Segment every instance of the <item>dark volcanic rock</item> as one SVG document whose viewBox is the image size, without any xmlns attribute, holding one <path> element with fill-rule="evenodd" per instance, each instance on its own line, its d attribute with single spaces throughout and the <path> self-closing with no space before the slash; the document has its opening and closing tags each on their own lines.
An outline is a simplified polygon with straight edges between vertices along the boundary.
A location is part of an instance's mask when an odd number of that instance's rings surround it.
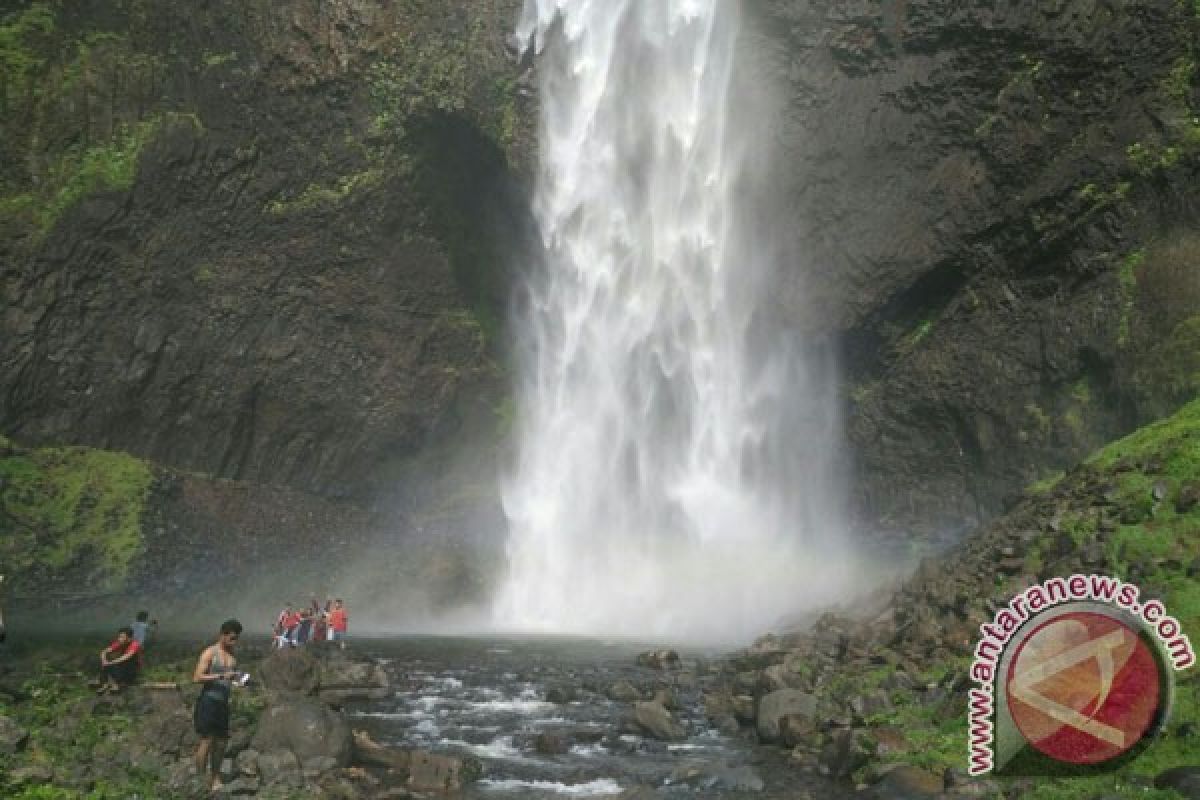
<svg viewBox="0 0 1200 800">
<path fill-rule="evenodd" d="M 275 702 L 263 712 L 251 746 L 261 753 L 283 750 L 290 752 L 302 763 L 314 757 L 330 757 L 339 766 L 349 766 L 354 745 L 352 734 L 346 720 L 320 702 L 297 695 L 292 695 Z"/>
<path fill-rule="evenodd" d="M 4 716 L 0 716 L 0 753 L 11 755 L 24 748 L 29 738 L 28 732 L 22 728 L 13 720 Z"/>
<path fill-rule="evenodd" d="M 987 0 L 916 0 L 849 5 L 835 0 L 770 0 L 749 5 L 767 67 L 788 90 L 779 121 L 787 227 L 794 237 L 791 288 L 776 293 L 781 305 L 803 327 L 840 333 L 849 357 L 850 433 L 856 452 L 858 500 L 871 520 L 901 529 L 958 530 L 1001 509 L 1012 492 L 1134 426 L 1187 400 L 1193 388 L 1172 389 L 1171 351 L 1194 352 L 1174 327 L 1200 311 L 1200 289 L 1168 268 L 1171 251 L 1195 252 L 1189 229 L 1200 205 L 1196 150 L 1185 145 L 1195 112 L 1194 88 L 1171 78 L 1192 63 L 1193 11 L 1175 0 L 1153 0 L 1112 10 L 1100 3 L 998 5 Z M 1156 274 L 1177 291 L 1156 307 L 1152 287 Z M 1128 288 L 1136 264 L 1138 297 Z"/>
<path fill-rule="evenodd" d="M 814 719 L 817 711 L 817 702 L 813 695 L 795 689 L 783 689 L 771 693 L 760 699 L 755 722 L 760 739 L 766 742 L 778 741 L 781 735 L 780 725 L 783 718 L 795 715 L 809 719 Z"/>
<path fill-rule="evenodd" d="M 870 791 L 870 796 L 876 800 L 921 800 L 940 796 L 945 788 L 943 778 L 926 771 L 906 765 L 900 765 L 888 771 Z"/>
<path fill-rule="evenodd" d="M 264 687 L 273 691 L 295 692 L 305 695 L 314 694 L 321 684 L 321 664 L 307 648 L 287 648 L 276 651 L 258 666 L 258 675 Z"/>
<path fill-rule="evenodd" d="M 657 702 L 639 702 L 634 704 L 634 718 L 638 726 L 646 733 L 658 739 L 668 741 L 678 741 L 686 738 L 686 730 L 667 709 Z"/>
<path fill-rule="evenodd" d="M 342 494 L 369 494 L 381 468 L 417 451 L 446 418 L 461 386 L 488 369 L 482 321 L 503 311 L 505 272 L 501 251 L 531 229 L 524 194 L 488 121 L 517 98 L 497 98 L 493 87 L 518 73 L 504 55 L 503 34 L 515 17 L 515 4 L 436 3 L 404 17 L 397 6 L 376 0 L 290 8 L 223 1 L 198 7 L 153 0 L 135 11 L 102 3 L 80 3 L 56 16 L 52 50 L 6 109 L 1 147 L 4 198 L 30 190 L 36 211 L 0 218 L 0 280 L 6 303 L 0 329 L 0 428 L 20 441 L 75 443 L 129 451 L 168 465 L 219 476 Z M 367 69 L 415 70 L 398 30 L 433 41 L 442 67 L 460 58 L 468 85 L 459 111 L 416 109 L 400 142 L 379 126 L 382 78 L 364 80 Z M 139 131 L 128 187 L 104 185 L 62 209 L 38 193 L 67 153 L 120 142 Z M 76 94 L 54 76 L 78 67 L 81 56 L 103 64 Z M 456 32 L 473 26 L 495 34 L 472 38 L 470 54 Z M 424 172 L 405 168 L 420 159 Z"/>
<path fill-rule="evenodd" d="M 1173 789 L 1189 800 L 1195 800 L 1200 797 L 1200 766 L 1185 766 L 1166 770 L 1154 778 L 1154 788 L 1165 789 Z"/>
</svg>

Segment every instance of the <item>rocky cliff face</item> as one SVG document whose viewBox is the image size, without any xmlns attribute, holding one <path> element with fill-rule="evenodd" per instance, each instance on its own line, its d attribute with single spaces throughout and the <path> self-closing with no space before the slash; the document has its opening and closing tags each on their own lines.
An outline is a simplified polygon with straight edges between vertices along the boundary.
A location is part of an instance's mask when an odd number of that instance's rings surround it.
<svg viewBox="0 0 1200 800">
<path fill-rule="evenodd" d="M 481 8 L 467 2 L 228 2 L 203 4 L 132 0 L 120 3 L 6 4 L 0 48 L 4 61 L 0 244 L 0 430 L 27 443 L 62 441 L 127 450 L 167 464 L 223 477 L 283 484 L 321 492 L 368 494 L 388 464 L 418 451 L 464 384 L 491 371 L 490 347 L 502 309 L 505 253 L 526 225 L 516 172 L 521 149 L 515 74 L 503 50 L 516 2 Z"/>
<path fill-rule="evenodd" d="M 857 463 L 857 505 L 874 526 L 954 531 L 996 511 L 1015 490 L 1137 423 L 1176 406 L 1196 392 L 1200 283 L 1196 277 L 1200 119 L 1197 115 L 1197 10 L 1192 3 L 1073 0 L 1037 4 L 914 0 L 853 3 L 777 0 L 750 5 L 761 32 L 755 40 L 787 94 L 780 123 L 796 261 L 784 310 L 803 326 L 836 333 L 845 344 L 849 432 Z"/>
<path fill-rule="evenodd" d="M 503 44 L 516 16 L 517 0 L 495 3 L 359 0 L 187 4 L 158 0 L 0 3 L 4 114 L 0 116 L 0 430 L 25 443 L 66 442 L 126 450 L 184 469 L 332 494 L 375 496 L 423 465 L 456 463 L 443 444 L 455 434 L 464 386 L 504 386 L 492 359 L 509 280 L 505 261 L 529 230 L 523 184 L 532 151 L 532 113 Z M 790 252 L 779 307 L 796 325 L 843 342 L 848 426 L 855 463 L 855 503 L 869 526 L 951 532 L 997 511 L 1015 490 L 1145 419 L 1167 412 L 1200 389 L 1200 237 L 1195 232 L 1200 122 L 1197 117 L 1196 8 L 1178 1 L 1067 0 L 1039 4 L 937 0 L 771 0 L 746 4 L 753 31 L 746 40 L 784 93 L 778 125 Z M 412 460 L 436 438 L 443 452 Z"/>
</svg>

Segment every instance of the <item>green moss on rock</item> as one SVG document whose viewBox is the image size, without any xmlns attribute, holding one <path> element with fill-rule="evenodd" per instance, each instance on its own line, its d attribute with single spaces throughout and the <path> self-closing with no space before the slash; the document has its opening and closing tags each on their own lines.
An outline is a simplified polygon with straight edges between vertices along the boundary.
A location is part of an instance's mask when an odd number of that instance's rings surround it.
<svg viewBox="0 0 1200 800">
<path fill-rule="evenodd" d="M 126 454 L 78 447 L 20 450 L 2 441 L 0 451 L 9 453 L 0 459 L 0 524 L 6 529 L 0 540 L 0 559 L 12 569 L 18 590 L 41 575 L 78 576 L 87 581 L 86 589 L 101 592 L 122 589 L 136 558 L 143 552 L 142 519 L 153 474 L 147 463 Z"/>
<path fill-rule="evenodd" d="M 62 214 L 86 196 L 99 192 L 129 190 L 136 176 L 138 160 L 143 149 L 168 125 L 184 124 L 203 129 L 197 117 L 190 114 L 168 113 L 149 118 L 134 125 L 120 127 L 108 141 L 84 149 L 70 148 L 48 169 L 44 181 L 34 190 L 0 198 L 0 213 L 28 223 L 40 236 L 52 229 Z"/>
</svg>

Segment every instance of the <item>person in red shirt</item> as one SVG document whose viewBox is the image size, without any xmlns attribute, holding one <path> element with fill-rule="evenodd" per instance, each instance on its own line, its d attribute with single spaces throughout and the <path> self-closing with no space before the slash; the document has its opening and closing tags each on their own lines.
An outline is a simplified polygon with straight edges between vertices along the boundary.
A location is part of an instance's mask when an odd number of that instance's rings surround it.
<svg viewBox="0 0 1200 800">
<path fill-rule="evenodd" d="M 345 649 L 345 639 L 348 628 L 348 616 L 344 606 L 343 602 L 340 598 L 335 601 L 333 610 L 329 613 L 329 624 L 332 630 L 334 641 L 338 642 L 341 648 Z"/>
<path fill-rule="evenodd" d="M 301 613 L 296 610 L 291 610 L 287 616 L 284 623 L 285 631 L 285 637 L 289 645 L 296 646 L 297 642 L 297 632 L 302 619 Z"/>
<path fill-rule="evenodd" d="M 102 685 L 97 693 L 118 692 L 124 687 L 136 683 L 141 648 L 133 636 L 133 629 L 127 626 L 119 629 L 117 637 L 100 655 L 102 678 Z"/>
</svg>

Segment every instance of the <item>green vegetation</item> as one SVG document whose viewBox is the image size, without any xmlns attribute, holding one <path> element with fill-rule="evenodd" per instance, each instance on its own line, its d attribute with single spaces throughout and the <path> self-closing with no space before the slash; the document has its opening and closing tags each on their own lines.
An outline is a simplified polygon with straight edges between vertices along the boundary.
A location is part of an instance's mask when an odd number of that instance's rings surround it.
<svg viewBox="0 0 1200 800">
<path fill-rule="evenodd" d="M 1028 490 L 1041 495 L 1056 488 L 1068 502 L 1057 528 L 1079 546 L 1098 540 L 1105 548 L 1109 571 L 1142 587 L 1143 596 L 1159 597 L 1194 641 L 1200 626 L 1200 583 L 1187 571 L 1200 555 L 1200 504 L 1180 503 L 1183 492 L 1200 489 L 1200 397 L 1171 415 L 1095 452 L 1075 476 L 1112 480 L 1113 490 L 1106 498 L 1120 521 L 1115 530 L 1101 529 L 1092 496 L 1075 493 L 1070 479 L 1056 474 Z M 1133 758 L 1121 761 L 1106 773 L 1092 774 L 1038 760 L 1035 766 L 1019 757 L 1008 774 L 998 777 L 1001 788 L 1011 791 L 1030 774 L 1037 780 L 1019 790 L 1022 796 L 1055 800 L 1080 800 L 1101 796 L 1152 798 L 1176 798 L 1176 793 L 1146 789 L 1155 776 L 1172 767 L 1194 763 L 1194 744 L 1179 731 L 1200 716 L 1200 672 L 1194 668 L 1177 674 L 1173 711 L 1164 734 L 1149 743 Z M 921 703 L 915 692 L 895 689 L 891 694 L 893 708 L 866 721 L 874 729 L 901 733 L 906 746 L 898 751 L 880 752 L 876 761 L 907 763 L 939 773 L 945 766 L 963 768 L 967 743 L 964 707 Z M 1028 546 L 1025 565 L 1037 573 L 1048 540 L 1044 537 Z M 846 687 L 877 686 L 881 681 L 871 669 L 846 682 Z M 946 685 L 945 679 L 930 672 L 917 675 L 917 685 Z M 949 667 L 953 673 L 966 673 L 966 655 Z M 1086 388 L 1077 384 L 1070 393 L 1078 401 Z M 866 771 L 878 768 L 869 766 L 856 777 L 867 778 Z M 1004 591 L 1016 590 L 1005 583 Z"/>
<path fill-rule="evenodd" d="M 1033 494 L 1044 494 L 1048 492 L 1058 485 L 1066 473 L 1061 470 L 1057 470 L 1048 475 L 1027 487 L 1026 492 Z"/>
<path fill-rule="evenodd" d="M 913 332 L 908 336 L 908 343 L 910 347 L 914 347 L 922 341 L 931 331 L 934 324 L 932 319 L 928 318 L 922 320 Z"/>
<path fill-rule="evenodd" d="M 83 575 L 94 590 L 115 590 L 121 588 L 143 547 L 141 524 L 147 494 L 153 477 L 148 464 L 125 454 L 77 447 L 16 450 L 0 439 L 0 450 L 11 453 L 0 459 L 0 519 L 11 520 L 11 528 L 0 537 L 0 561 L 9 566 L 19 586 L 45 569 L 57 575 Z"/>
<path fill-rule="evenodd" d="M 1184 320 L 1173 327 L 1164 340 L 1158 341 L 1142 357 L 1138 366 L 1138 383 L 1159 395 L 1168 398 L 1193 396 L 1200 393 L 1200 312 Z"/>
<path fill-rule="evenodd" d="M 1165 97 L 1184 107 L 1189 105 L 1192 84 L 1195 76 L 1196 64 L 1191 58 L 1180 58 L 1164 78 L 1160 86 L 1160 93 Z"/>
<path fill-rule="evenodd" d="M 29 77 L 43 66 L 45 60 L 37 55 L 34 46 L 38 39 L 46 37 L 54 31 L 56 15 L 48 2 L 37 2 L 22 11 L 9 14 L 0 19 L 0 77 L 0 84 L 4 92 L 5 108 L 10 92 L 15 93 L 23 89 Z"/>
<path fill-rule="evenodd" d="M 1086 214 L 1090 214 L 1112 206 L 1125 199 L 1132 188 L 1132 183 L 1127 181 L 1121 181 L 1108 188 L 1102 188 L 1093 183 L 1088 183 L 1079 190 L 1078 197 L 1088 206 Z"/>
<path fill-rule="evenodd" d="M 53 770 L 55 766 L 77 764 L 89 761 L 94 754 L 106 755 L 113 750 L 113 739 L 128 736 L 135 728 L 135 719 L 127 713 L 97 714 L 84 713 L 92 697 L 83 679 L 67 680 L 44 665 L 42 672 L 25 681 L 21 688 L 31 698 L 26 702 L 8 705 L 4 695 L 0 695 L 0 715 L 9 717 L 32 734 L 27 751 L 15 756 L 0 757 L 10 762 Z M 151 774 L 128 766 L 119 779 L 100 780 L 89 790 L 68 789 L 50 785 L 5 786 L 3 776 L 0 781 L 5 797 L 33 800 L 119 800 L 133 796 L 154 797 L 157 781 Z M 6 774 L 4 762 L 0 760 L 0 777 Z M 91 656 L 97 648 L 88 648 Z"/>
<path fill-rule="evenodd" d="M 277 199 L 268 204 L 266 209 L 270 214 L 278 215 L 322 209 L 334 208 L 343 203 L 354 194 L 380 185 L 384 178 L 383 169 L 374 167 L 338 178 L 331 186 L 311 182 L 295 199 Z"/>
<path fill-rule="evenodd" d="M 170 113 L 150 118 L 131 126 L 121 126 L 109 141 L 87 148 L 68 148 L 48 170 L 43 182 L 33 190 L 0 199 L 0 215 L 26 219 L 37 233 L 43 236 L 51 229 L 64 212 L 85 196 L 102 191 L 128 190 L 136 177 L 138 160 L 143 149 L 165 126 L 179 122 L 201 129 L 199 121 L 194 115 Z"/>
<path fill-rule="evenodd" d="M 205 53 L 202 60 L 206 68 L 215 68 L 234 61 L 238 60 L 238 53 L 236 52 L 218 53 Z"/>
<path fill-rule="evenodd" d="M 917 688 L 898 688 L 888 692 L 892 708 L 869 717 L 866 721 L 872 730 L 889 729 L 902 733 L 906 747 L 877 754 L 875 767 L 892 763 L 910 764 L 939 774 L 949 767 L 962 768 L 967 750 L 967 731 L 965 721 L 965 706 L 959 710 L 959 701 L 950 698 L 940 703 L 922 703 L 918 690 L 931 685 L 946 686 L 969 669 L 969 659 L 963 657 L 935 665 L 914 676 Z M 885 668 L 866 675 L 863 683 L 854 682 L 844 688 L 846 693 L 861 692 L 863 688 L 876 688 L 893 669 Z M 858 779 L 864 778 L 869 766 L 857 774 Z"/>
<path fill-rule="evenodd" d="M 1121 290 L 1122 302 L 1122 310 L 1118 330 L 1118 345 L 1123 347 L 1128 343 L 1130 334 L 1130 321 L 1133 313 L 1137 286 L 1137 276 L 1136 271 L 1145 259 L 1145 251 L 1137 250 L 1128 254 L 1122 262 L 1118 277 Z"/>
<path fill-rule="evenodd" d="M 1200 554 L 1200 504 L 1181 511 L 1176 505 L 1183 487 L 1200 485 L 1200 402 L 1198 398 L 1171 417 L 1150 425 L 1098 452 L 1087 463 L 1094 468 L 1113 471 L 1117 479 L 1117 506 L 1122 509 L 1122 524 L 1106 543 L 1109 558 L 1123 576 L 1135 571 L 1142 587 L 1161 596 L 1169 609 L 1195 637 L 1200 630 L 1200 582 L 1186 574 L 1186 569 Z M 1155 499 L 1156 490 L 1163 496 Z"/>
</svg>

